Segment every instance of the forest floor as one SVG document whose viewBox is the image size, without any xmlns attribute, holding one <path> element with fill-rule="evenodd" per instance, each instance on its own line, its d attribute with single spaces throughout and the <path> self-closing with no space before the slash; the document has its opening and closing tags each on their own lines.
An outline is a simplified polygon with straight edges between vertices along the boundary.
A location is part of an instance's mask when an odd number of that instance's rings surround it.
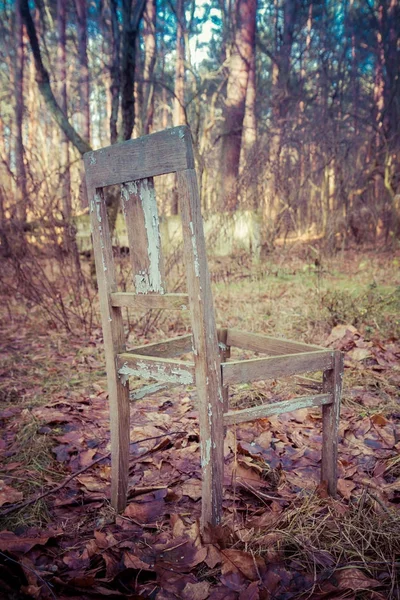
<svg viewBox="0 0 400 600">
<path fill-rule="evenodd" d="M 270 600 L 347 598 L 379 600 L 400 598 L 400 280 L 400 253 L 347 251 L 332 258 L 322 257 L 315 248 L 283 249 L 255 265 L 245 256 L 210 261 L 218 325 L 286 337 L 345 351 L 345 377 L 339 436 L 339 498 L 333 501 L 320 483 L 321 410 L 304 410 L 229 428 L 225 441 L 224 520 L 214 544 L 205 544 L 200 536 L 201 477 L 198 426 L 194 388 L 173 388 L 131 404 L 131 440 L 129 502 L 124 514 L 116 515 L 108 502 L 110 476 L 108 408 L 101 331 L 97 326 L 89 336 L 66 334 L 54 328 L 35 305 L 25 309 L 20 301 L 1 298 L 0 437 L 0 598 L 88 599 L 110 597 L 203 600 Z M 230 393 L 232 406 L 250 406 L 265 401 L 285 400 L 302 389 L 296 381 L 282 380 L 232 387 Z M 129 334 L 128 345 L 188 333 L 189 317 L 182 313 L 157 319 L 147 316 Z"/>
</svg>

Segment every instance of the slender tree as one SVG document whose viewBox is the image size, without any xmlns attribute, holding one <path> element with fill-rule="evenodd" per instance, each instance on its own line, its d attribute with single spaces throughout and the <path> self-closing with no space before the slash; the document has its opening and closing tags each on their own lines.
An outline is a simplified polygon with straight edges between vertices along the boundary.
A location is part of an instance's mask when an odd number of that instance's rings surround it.
<svg viewBox="0 0 400 600">
<path fill-rule="evenodd" d="M 173 120 L 174 126 L 185 124 L 186 121 L 185 112 L 184 89 L 185 85 L 185 25 L 184 0 L 177 0 L 176 14 L 177 20 L 176 53 L 175 83 L 174 92 L 174 103 Z"/>
<path fill-rule="evenodd" d="M 110 13 L 111 17 L 111 40 L 112 47 L 111 58 L 110 75 L 111 83 L 110 88 L 111 100 L 110 125 L 110 138 L 111 144 L 117 143 L 118 135 L 118 131 L 117 127 L 118 119 L 121 83 L 120 62 L 120 47 L 121 43 L 118 16 L 117 0 L 109 0 Z"/>
<path fill-rule="evenodd" d="M 66 4 L 64 0 L 57 0 L 57 31 L 58 35 L 57 54 L 58 88 L 58 96 L 61 110 L 67 115 L 68 114 L 67 97 L 67 72 L 66 49 Z M 71 187 L 69 157 L 69 142 L 67 137 L 64 132 L 61 132 L 61 143 L 60 147 L 61 165 L 60 177 L 63 211 L 66 222 L 70 222 L 72 213 L 71 200 Z M 70 242 L 68 232 L 65 239 L 67 245 Z"/>
<path fill-rule="evenodd" d="M 87 27 L 87 4 L 86 0 L 75 0 L 75 5 L 77 17 L 78 50 L 79 62 L 79 92 L 80 108 L 81 122 L 80 126 L 83 137 L 90 143 L 91 132 L 90 119 L 90 92 L 89 69 L 87 49 L 88 38 Z"/>
<path fill-rule="evenodd" d="M 236 210 L 238 203 L 237 188 L 243 123 L 248 80 L 254 49 L 256 10 L 257 0 L 234 0 L 234 28 L 233 39 L 230 51 L 227 88 L 224 113 L 224 128 L 222 133 L 221 156 L 221 191 L 223 207 L 228 210 Z"/>
<path fill-rule="evenodd" d="M 143 17 L 144 23 L 143 33 L 145 56 L 144 55 L 143 82 L 143 103 L 142 116 L 143 130 L 144 134 L 150 133 L 153 125 L 154 113 L 154 83 L 153 78 L 156 59 L 156 0 L 147 0 Z"/>
<path fill-rule="evenodd" d="M 21 12 L 19 4 L 17 5 L 15 15 L 15 46 L 16 50 L 15 59 L 15 120 L 16 126 L 15 149 L 16 175 L 16 217 L 22 227 L 24 226 L 27 216 L 27 201 L 26 172 L 24 158 L 23 131 L 24 101 L 24 48 L 23 25 Z"/>
</svg>

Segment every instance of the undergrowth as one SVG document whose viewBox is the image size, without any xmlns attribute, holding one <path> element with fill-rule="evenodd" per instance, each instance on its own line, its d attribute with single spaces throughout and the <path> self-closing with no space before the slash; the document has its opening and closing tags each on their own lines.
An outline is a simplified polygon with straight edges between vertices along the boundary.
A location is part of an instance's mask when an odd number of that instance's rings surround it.
<svg viewBox="0 0 400 600">
<path fill-rule="evenodd" d="M 290 509 L 286 510 L 267 528 L 255 529 L 242 546 L 246 550 L 262 556 L 273 562 L 280 560 L 284 560 L 288 568 L 299 568 L 315 575 L 315 586 L 344 570 L 359 569 L 370 578 L 377 580 L 389 591 L 387 598 L 394 600 L 399 598 L 400 590 L 400 520 L 395 511 L 381 506 L 366 489 L 360 498 L 355 498 L 348 504 L 327 498 L 322 498 L 315 494 L 299 498 Z M 361 595 L 356 598 L 370 597 Z"/>
<path fill-rule="evenodd" d="M 339 324 L 350 324 L 357 328 L 361 326 L 365 328 L 366 333 L 370 333 L 375 329 L 385 335 L 393 335 L 400 334 L 400 321 L 399 317 L 400 309 L 400 287 L 397 287 L 393 292 L 385 293 L 379 290 L 377 284 L 373 282 L 356 295 L 346 290 L 329 289 L 322 294 L 321 299 L 321 304 L 327 314 L 327 323 L 333 327 Z"/>
</svg>

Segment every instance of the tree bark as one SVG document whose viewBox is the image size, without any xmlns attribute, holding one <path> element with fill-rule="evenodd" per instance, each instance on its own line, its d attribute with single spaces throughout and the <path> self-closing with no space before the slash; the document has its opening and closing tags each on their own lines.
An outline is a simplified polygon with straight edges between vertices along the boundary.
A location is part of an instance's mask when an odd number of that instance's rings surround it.
<svg viewBox="0 0 400 600">
<path fill-rule="evenodd" d="M 230 54 L 229 69 L 225 107 L 225 116 L 221 148 L 221 195 L 224 208 L 231 211 L 235 210 L 238 204 L 237 189 L 237 179 L 239 168 L 243 121 L 245 112 L 245 103 L 250 67 L 254 49 L 256 13 L 257 0 L 235 0 L 234 9 L 234 15 L 235 23 L 233 43 Z"/>
<path fill-rule="evenodd" d="M 27 199 L 26 172 L 24 160 L 24 152 L 23 137 L 22 133 L 23 127 L 24 103 L 23 98 L 24 87 L 23 83 L 24 73 L 24 50 L 23 27 L 22 16 L 18 4 L 15 16 L 15 45 L 16 49 L 15 62 L 15 84 L 14 88 L 15 94 L 15 114 L 16 128 L 15 151 L 16 173 L 16 190 L 17 194 L 16 203 L 16 217 L 22 229 L 26 221 L 27 215 Z"/>
<path fill-rule="evenodd" d="M 275 58 L 273 67 L 272 118 L 272 130 L 269 153 L 271 169 L 271 184 L 266 217 L 272 225 L 279 214 L 280 194 L 280 183 L 279 179 L 280 167 L 281 143 L 291 98 L 290 81 L 291 57 L 296 11 L 296 0 L 284 0 L 283 11 L 283 29 L 282 36 L 277 35 L 276 40 Z M 278 24 L 278 12 L 275 19 Z"/>
<path fill-rule="evenodd" d="M 177 6 L 176 10 L 177 24 L 176 53 L 175 88 L 174 86 L 174 103 L 173 120 L 174 126 L 182 125 L 186 123 L 184 99 L 185 77 L 185 40 L 184 35 L 185 25 L 184 0 L 177 0 Z"/>
<path fill-rule="evenodd" d="M 156 0 L 147 0 L 144 15 L 144 27 L 143 31 L 145 54 L 143 74 L 144 83 L 143 84 L 143 107 L 142 118 L 144 134 L 149 134 L 152 128 L 154 113 L 154 84 L 152 81 L 156 59 Z"/>
<path fill-rule="evenodd" d="M 111 102 L 110 125 L 110 138 L 111 144 L 116 143 L 118 138 L 118 131 L 117 127 L 119 108 L 119 98 L 121 85 L 120 70 L 120 52 L 121 40 L 117 9 L 117 0 L 109 0 L 111 18 L 112 36 L 112 60 L 110 70 L 111 85 L 110 86 Z"/>
<path fill-rule="evenodd" d="M 121 101 L 122 123 L 122 136 L 125 141 L 131 138 L 135 120 L 135 110 L 134 87 L 135 72 L 136 52 L 136 40 L 138 33 L 139 24 L 143 14 L 145 4 L 145 0 L 138 0 L 132 11 L 132 0 L 123 0 L 122 5 L 122 49 L 121 82 Z"/>
<path fill-rule="evenodd" d="M 57 0 L 57 30 L 58 34 L 57 57 L 57 64 L 59 77 L 58 92 L 58 96 L 61 110 L 67 115 L 67 80 L 66 57 L 66 5 L 64 0 Z M 65 133 L 61 132 L 61 143 L 60 147 L 61 163 L 61 176 L 60 178 L 64 218 L 69 224 L 72 212 L 71 203 L 70 170 L 69 163 L 69 146 L 68 139 Z"/>
<path fill-rule="evenodd" d="M 90 135 L 91 131 L 90 122 L 90 92 L 89 71 L 87 49 L 87 27 L 86 0 L 75 0 L 75 4 L 77 16 L 78 50 L 79 61 L 80 65 L 79 78 L 80 108 L 81 118 L 81 122 L 80 126 L 83 137 L 90 143 Z"/>
</svg>

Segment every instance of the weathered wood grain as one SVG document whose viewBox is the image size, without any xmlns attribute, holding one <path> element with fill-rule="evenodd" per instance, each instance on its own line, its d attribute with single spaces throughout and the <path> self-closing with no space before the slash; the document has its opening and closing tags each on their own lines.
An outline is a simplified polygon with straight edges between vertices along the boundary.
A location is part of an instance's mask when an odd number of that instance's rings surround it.
<svg viewBox="0 0 400 600">
<path fill-rule="evenodd" d="M 305 396 L 299 397 L 286 401 L 279 402 L 271 404 L 266 404 L 240 410 L 233 410 L 225 413 L 223 419 L 225 425 L 237 424 L 255 420 L 261 418 L 266 418 L 277 414 L 281 414 L 294 411 L 300 409 L 328 405 L 332 403 L 332 394 L 319 394 L 321 395 Z"/>
<path fill-rule="evenodd" d="M 217 331 L 220 360 L 222 363 L 226 362 L 230 356 L 230 346 L 227 345 L 228 329 L 226 328 L 218 328 Z M 222 392 L 224 409 L 224 413 L 229 410 L 229 385 L 222 386 Z"/>
<path fill-rule="evenodd" d="M 322 434 L 322 448 L 321 481 L 327 482 L 328 493 L 334 498 L 337 493 L 337 472 L 338 450 L 338 430 L 340 414 L 340 407 L 343 381 L 344 363 L 344 358 L 342 352 L 334 351 L 334 361 L 331 369 L 324 372 L 323 381 L 323 391 L 332 393 L 333 401 L 331 405 L 323 407 Z"/>
<path fill-rule="evenodd" d="M 236 329 L 228 328 L 227 344 L 233 346 L 249 350 L 256 352 L 260 352 L 271 355 L 280 355 L 293 354 L 305 352 L 309 352 L 315 350 L 325 350 L 323 348 L 316 346 L 278 338 L 271 337 L 266 335 L 244 332 Z"/>
<path fill-rule="evenodd" d="M 135 354 L 158 357 L 171 358 L 191 352 L 193 347 L 192 334 L 188 334 L 186 335 L 172 338 L 158 342 L 132 348 L 130 352 Z"/>
<path fill-rule="evenodd" d="M 188 295 L 183 293 L 159 294 L 152 294 L 146 295 L 129 292 L 117 292 L 111 294 L 111 300 L 112 306 L 119 307 L 125 307 L 132 308 L 139 311 L 146 311 L 152 309 L 177 310 L 189 310 L 189 302 Z"/>
<path fill-rule="evenodd" d="M 130 377 L 137 377 L 162 382 L 186 385 L 192 385 L 195 381 L 195 367 L 194 363 L 184 361 L 145 356 L 138 354 L 127 353 L 118 354 L 116 361 L 119 375 L 122 383 L 126 383 Z"/>
<path fill-rule="evenodd" d="M 322 392 L 323 388 L 323 382 L 315 379 L 303 376 L 295 376 L 295 380 L 296 384 L 306 389 L 314 391 Z"/>
<path fill-rule="evenodd" d="M 95 151 L 89 152 L 84 155 L 85 168 L 88 185 L 92 188 L 98 188 L 156 176 L 193 168 L 194 162 L 190 129 L 186 126 L 180 126 L 136 139 L 123 142 Z"/>
<path fill-rule="evenodd" d="M 159 383 L 150 384 L 134 390 L 130 392 L 130 401 L 136 401 L 142 399 L 147 396 L 152 395 L 161 391 L 174 387 L 175 384 L 167 383 L 163 382 Z"/>
<path fill-rule="evenodd" d="M 132 268 L 133 284 L 137 294 L 147 294 L 152 293 L 165 294 L 164 268 L 161 250 L 161 239 L 159 225 L 158 211 L 155 193 L 153 179 L 149 178 L 133 182 L 129 182 L 121 185 L 121 196 L 123 213 L 125 218 L 130 251 L 129 255 Z"/>
<path fill-rule="evenodd" d="M 194 344 L 194 354 L 199 415 L 202 474 L 202 509 L 201 524 L 204 533 L 221 522 L 222 504 L 222 491 L 224 456 L 223 451 L 223 403 L 218 343 L 209 273 L 207 264 L 205 242 L 196 175 L 194 170 L 178 172 L 177 179 L 182 219 L 184 251 Z"/>
<path fill-rule="evenodd" d="M 294 354 L 229 362 L 221 365 L 222 369 L 222 377 L 223 385 L 248 382 L 253 381 L 292 375 L 304 372 L 309 372 L 330 369 L 333 363 L 333 352 L 329 350 L 320 351 L 304 352 L 301 354 Z"/>
<path fill-rule="evenodd" d="M 118 511 L 124 510 L 126 504 L 128 480 L 130 427 L 129 400 L 129 386 L 123 386 L 117 374 L 115 358 L 117 353 L 125 351 L 125 340 L 121 308 L 112 306 L 110 296 L 116 289 L 116 282 L 115 271 L 105 198 L 102 190 L 96 190 L 89 184 L 87 188 L 89 201 L 93 244 L 100 303 L 106 365 L 110 413 L 111 447 L 112 478 L 111 483 L 111 504 Z"/>
</svg>

